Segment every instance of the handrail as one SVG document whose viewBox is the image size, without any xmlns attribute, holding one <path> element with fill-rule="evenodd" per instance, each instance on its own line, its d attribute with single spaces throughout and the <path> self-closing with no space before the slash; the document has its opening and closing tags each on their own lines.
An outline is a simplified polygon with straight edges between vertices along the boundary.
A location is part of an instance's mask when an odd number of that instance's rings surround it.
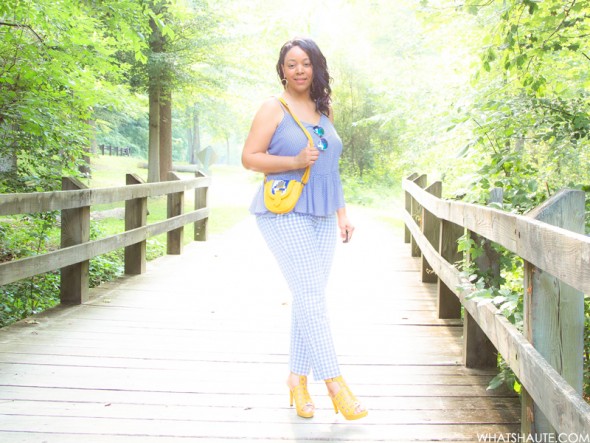
<svg viewBox="0 0 590 443">
<path fill-rule="evenodd" d="M 407 192 L 423 207 L 438 218 L 452 222 L 480 235 L 502 246 L 538 267 L 543 269 L 575 288 L 586 293 L 590 293 L 590 237 L 520 215 L 501 211 L 493 208 L 455 201 L 447 201 L 436 198 L 411 181 L 404 180 L 401 187 Z M 552 254 L 544 254 L 529 246 L 538 243 L 550 246 Z"/>
<path fill-rule="evenodd" d="M 138 243 L 146 239 L 181 227 L 187 224 L 205 219 L 209 214 L 209 208 L 204 208 L 193 212 L 173 217 L 163 221 L 117 234 L 101 239 L 63 248 L 36 256 L 29 257 L 0 264 L 0 286 L 40 274 L 58 269 L 88 260 L 102 254 Z"/>
<path fill-rule="evenodd" d="M 61 303 L 75 304 L 87 301 L 88 281 L 88 261 L 94 257 L 120 248 L 125 247 L 125 274 L 139 274 L 145 271 L 146 253 L 146 238 L 168 232 L 167 253 L 179 255 L 182 251 L 183 226 L 190 223 L 195 223 L 194 240 L 206 240 L 209 211 L 207 207 L 207 192 L 211 179 L 198 172 L 196 178 L 181 179 L 173 173 L 169 174 L 169 182 L 143 183 L 136 175 L 127 174 L 127 186 L 89 189 L 75 179 L 67 178 L 62 179 L 66 190 L 50 192 L 22 193 L 0 195 L 0 215 L 11 215 L 61 210 L 62 230 L 61 249 L 0 264 L 0 286 L 61 268 Z M 125 201 L 125 232 L 97 240 L 89 241 L 90 205 L 110 203 Z M 147 198 L 159 195 L 168 195 L 168 219 L 147 225 Z M 183 214 L 184 191 L 195 190 L 195 209 Z"/>
<path fill-rule="evenodd" d="M 211 181 L 210 177 L 199 177 L 198 178 L 152 183 L 136 184 L 120 187 L 111 187 L 61 191 L 26 193 L 0 194 L 0 215 L 12 215 L 78 208 L 100 204 L 106 204 L 140 198 L 151 197 L 181 192 L 199 188 L 205 188 L 210 186 Z"/>
<path fill-rule="evenodd" d="M 524 259 L 532 270 L 531 274 L 550 273 L 579 291 L 590 292 L 590 238 L 583 235 L 524 216 L 508 213 L 488 207 L 443 199 L 423 189 L 415 182 L 420 178 L 416 173 L 402 182 L 402 187 L 406 192 L 406 210 L 403 214 L 405 225 L 411 235 L 410 239 L 429 268 L 439 278 L 439 303 L 441 303 L 441 287 L 446 287 L 454 294 L 485 335 L 509 365 L 525 389 L 525 397 L 530 396 L 534 402 L 534 407 L 527 404 L 523 411 L 522 429 L 524 433 L 540 433 L 544 428 L 540 416 L 544 415 L 554 430 L 559 433 L 583 435 L 590 435 L 590 406 L 580 395 L 580 388 L 571 386 L 561 373 L 555 369 L 539 350 L 544 344 L 535 342 L 535 346 L 489 302 L 467 298 L 476 290 L 442 254 L 445 241 L 449 241 L 448 229 L 453 224 L 461 228 L 461 234 L 466 230 L 499 244 Z M 441 227 L 434 243 L 425 230 L 433 216 Z M 530 280 L 526 288 L 527 296 L 536 296 L 537 289 Z M 550 245 L 551 254 L 545 254 L 540 245 Z M 581 294 L 574 293 L 573 299 L 580 303 Z M 529 333 L 534 320 L 526 318 L 530 323 L 525 332 Z M 583 332 L 583 309 L 582 318 L 580 336 Z M 425 177 L 421 176 L 421 184 L 425 184 Z M 582 371 L 580 354 L 579 371 Z"/>
</svg>

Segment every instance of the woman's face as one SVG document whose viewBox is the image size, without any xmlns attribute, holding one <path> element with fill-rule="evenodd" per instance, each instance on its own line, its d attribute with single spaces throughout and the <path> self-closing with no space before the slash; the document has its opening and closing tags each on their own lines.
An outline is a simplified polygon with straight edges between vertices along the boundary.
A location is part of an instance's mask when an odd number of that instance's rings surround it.
<svg viewBox="0 0 590 443">
<path fill-rule="evenodd" d="M 313 67 L 310 59 L 306 52 L 298 46 L 293 46 L 285 55 L 284 62 L 282 66 L 284 75 L 287 81 L 287 88 L 291 88 L 298 92 L 302 92 L 311 88 L 313 77 Z"/>
</svg>

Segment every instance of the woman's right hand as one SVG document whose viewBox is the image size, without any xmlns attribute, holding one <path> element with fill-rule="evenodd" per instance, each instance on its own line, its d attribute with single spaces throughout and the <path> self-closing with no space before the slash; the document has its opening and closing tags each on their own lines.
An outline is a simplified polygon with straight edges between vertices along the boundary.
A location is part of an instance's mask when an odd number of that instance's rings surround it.
<svg viewBox="0 0 590 443">
<path fill-rule="evenodd" d="M 302 149 L 298 155 L 294 157 L 295 159 L 296 169 L 300 169 L 305 168 L 308 166 L 312 166 L 317 160 L 320 153 L 318 149 L 312 146 L 308 146 Z"/>
</svg>

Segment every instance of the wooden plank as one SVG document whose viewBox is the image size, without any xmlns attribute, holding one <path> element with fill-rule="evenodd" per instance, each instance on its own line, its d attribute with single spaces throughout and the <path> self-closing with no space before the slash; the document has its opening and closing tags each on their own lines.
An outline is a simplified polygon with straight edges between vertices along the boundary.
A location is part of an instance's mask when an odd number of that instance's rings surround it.
<svg viewBox="0 0 590 443">
<path fill-rule="evenodd" d="M 37 354 L 31 355 L 5 354 L 0 356 L 3 368 L 8 371 L 15 370 L 27 370 L 27 366 L 41 366 L 49 371 L 59 371 L 59 367 L 69 367 L 108 368 L 112 370 L 126 370 L 175 371 L 182 374 L 190 371 L 196 380 L 205 381 L 216 377 L 221 380 L 229 378 L 237 379 L 247 371 L 257 372 L 257 376 L 252 380 L 276 379 L 276 365 L 252 362 L 228 364 L 228 362 L 187 360 L 158 360 L 151 358 L 136 359 L 123 357 L 87 356 L 57 355 L 48 355 Z M 385 380 L 391 378 L 393 384 L 454 386 L 456 391 L 461 386 L 466 387 L 475 386 L 486 387 L 495 374 L 475 375 L 470 373 L 466 374 L 458 371 L 454 373 L 444 373 L 443 369 L 452 370 L 460 366 L 414 365 L 391 365 L 371 366 L 371 374 L 376 378 Z M 346 365 L 346 373 L 352 379 L 361 380 L 369 365 L 358 365 Z"/>
<path fill-rule="evenodd" d="M 451 222 L 445 220 L 441 220 L 440 227 L 440 238 L 439 252 L 442 258 L 453 265 L 462 259 L 462 255 L 458 250 L 458 240 L 464 233 L 464 228 Z M 461 304 L 454 291 L 448 288 L 444 282 L 438 279 L 438 291 L 437 306 L 438 318 L 445 319 L 461 319 Z"/>
<path fill-rule="evenodd" d="M 68 434 L 78 434 L 79 438 L 111 435 L 139 437 L 161 437 L 183 439 L 194 438 L 209 439 L 215 437 L 229 440 L 262 441 L 355 441 L 366 442 L 375 440 L 383 442 L 383 436 L 389 436 L 389 441 L 436 440 L 442 435 L 449 440 L 466 440 L 477 441 L 477 434 L 489 434 L 490 424 L 408 425 L 383 424 L 374 421 L 368 417 L 365 421 L 344 423 L 340 415 L 334 415 L 332 410 L 333 418 L 320 422 L 316 419 L 304 421 L 290 417 L 286 423 L 266 422 L 263 427 L 258 423 L 247 424 L 240 421 L 208 422 L 195 418 L 191 420 L 132 420 L 128 419 L 112 420 L 96 418 L 86 418 L 83 423 L 75 418 L 65 417 L 44 417 L 6 416 L 1 418 L 12 431 L 35 433 L 55 433 L 62 429 L 68 429 Z M 498 433 L 516 432 L 517 428 L 513 423 L 494 427 Z M 293 416 L 292 411 L 284 410 L 285 415 Z M 333 426 L 342 427 L 335 432 Z M 243 414 L 249 414 L 247 409 Z"/>
<path fill-rule="evenodd" d="M 441 259 L 426 239 L 420 236 L 420 231 L 409 215 L 404 215 L 404 219 L 419 245 L 422 253 L 426 255 L 438 276 L 450 288 L 455 288 L 462 303 L 484 331 L 515 373 L 534 401 L 540 404 L 547 417 L 559 433 L 573 434 L 580 433 L 590 435 L 590 407 L 585 401 L 549 364 L 508 320 L 503 317 L 493 305 L 464 299 L 476 289 L 462 279 L 458 271 L 447 262 Z"/>
<path fill-rule="evenodd" d="M 124 258 L 125 274 L 136 275 L 145 273 L 147 260 L 146 256 L 147 240 L 142 241 L 125 247 Z M 147 223 L 147 197 L 143 197 L 125 201 L 125 232 L 133 229 L 145 226 Z M 144 182 L 140 177 L 134 174 L 126 174 L 126 184 L 130 185 L 140 184 Z"/>
<path fill-rule="evenodd" d="M 208 218 L 204 218 L 195 222 L 194 227 L 194 241 L 206 241 L 208 237 Z M 195 189 L 194 202 L 194 209 L 198 210 L 202 208 L 206 208 L 208 205 L 208 187 L 203 187 Z M 205 173 L 198 171 L 194 174 L 197 178 L 201 177 L 205 177 Z"/>
<path fill-rule="evenodd" d="M 105 390 L 27 386 L 5 386 L 0 391 L 0 400 L 7 402 L 29 401 L 38 403 L 37 409 L 47 402 L 74 403 L 138 405 L 166 405 L 170 407 L 219 407 L 238 408 L 251 407 L 262 408 L 285 407 L 284 394 L 280 395 L 281 389 L 285 390 L 282 380 L 277 380 L 276 389 L 272 393 L 264 392 L 249 396 L 235 396 L 230 405 L 226 394 L 208 395 L 200 393 L 115 390 Z M 468 397 L 452 396 L 376 396 L 369 399 L 371 409 L 396 411 L 401 410 L 416 411 L 418 415 L 424 410 L 468 410 L 489 411 L 498 409 L 511 411 L 517 418 L 521 407 L 514 397 L 510 398 L 499 396 Z M 329 401 L 325 396 L 322 387 L 314 385 L 310 388 L 318 404 L 330 407 Z"/>
<path fill-rule="evenodd" d="M 60 273 L 60 302 L 63 304 L 79 304 L 88 301 L 89 281 L 89 260 L 82 260 L 61 268 Z M 61 210 L 61 249 L 85 243 L 90 239 L 90 207 L 86 206 L 73 209 Z M 62 177 L 62 189 L 66 191 L 82 189 L 88 189 L 85 184 L 74 178 Z"/>
<path fill-rule="evenodd" d="M 1 385 L 3 389 L 12 386 L 30 387 L 54 389 L 82 389 L 137 392 L 176 393 L 191 393 L 203 395 L 251 395 L 268 394 L 285 391 L 283 396 L 288 397 L 288 392 L 277 375 L 277 367 L 273 378 L 247 377 L 253 381 L 245 386 L 241 377 L 233 379 L 212 378 L 211 374 L 200 377 L 194 377 L 190 370 L 183 371 L 115 368 L 103 367 L 44 367 L 40 365 L 2 365 L 12 371 L 11 384 Z M 370 404 L 373 397 L 455 397 L 459 398 L 480 397 L 515 397 L 504 390 L 487 391 L 487 384 L 473 384 L 468 387 L 463 383 L 458 385 L 401 383 L 397 384 L 365 385 L 358 381 L 354 385 L 354 392 Z M 310 390 L 313 395 L 324 396 L 326 391 L 324 386 L 314 383 Z M 348 376 L 348 380 L 356 380 Z"/>
<path fill-rule="evenodd" d="M 508 249 L 534 265 L 584 293 L 590 293 L 590 237 L 576 233 L 516 214 L 508 213 L 492 208 L 452 201 L 441 200 L 424 191 L 413 183 L 404 181 L 402 185 L 403 189 L 409 191 L 418 202 L 438 217 L 462 226 Z M 545 245 L 541 251 L 533 246 L 540 244 Z M 544 254 L 548 250 L 553 252 L 550 254 Z"/>
<path fill-rule="evenodd" d="M 361 344 L 359 344 L 356 351 L 342 355 L 341 360 L 342 365 L 362 365 L 365 359 L 369 359 L 376 365 L 457 365 L 461 363 L 460 350 L 460 344 L 448 345 L 449 349 L 436 352 L 432 352 L 433 346 L 429 347 L 423 346 L 410 355 L 411 347 L 403 348 L 396 348 L 401 355 L 379 355 L 377 347 L 370 352 L 360 352 Z M 178 361 L 178 354 L 183 352 L 183 347 L 178 346 L 167 350 L 161 345 L 151 350 L 146 342 L 136 349 L 129 345 L 125 346 L 115 346 L 113 342 L 91 343 L 85 349 L 80 339 L 77 344 L 55 346 L 55 355 L 102 356 L 107 359 L 128 357 L 135 359 L 148 359 Z M 185 353 L 182 361 L 209 362 L 225 362 L 238 361 L 244 363 L 260 362 L 279 363 L 284 363 L 288 360 L 285 354 L 268 355 L 263 352 L 272 349 L 279 353 L 278 345 L 272 347 L 261 344 L 247 352 L 235 352 L 231 353 L 215 352 L 214 346 L 205 344 L 195 345 L 195 349 Z M 43 347 L 51 346 L 51 340 L 44 340 L 39 345 L 26 342 L 15 342 L 14 347 L 7 347 L 7 352 L 16 352 L 18 348 L 26 346 L 37 352 L 41 352 Z"/>
<path fill-rule="evenodd" d="M 101 239 L 65 248 L 38 256 L 30 257 L 0 264 L 0 286 L 43 273 L 66 267 L 108 252 L 143 241 L 148 238 L 205 218 L 209 216 L 209 209 L 205 208 L 185 214 L 160 222 Z"/>
<path fill-rule="evenodd" d="M 32 193 L 26 193 L 4 194 L 0 195 L 0 215 L 11 215 L 69 209 L 95 205 L 112 203 L 140 198 L 144 198 L 191 190 L 198 188 L 206 188 L 210 186 L 212 180 L 208 177 L 199 177 L 192 179 L 184 179 L 180 181 L 139 184 L 131 186 L 87 189 L 66 191 L 59 191 Z"/>
<path fill-rule="evenodd" d="M 440 240 L 440 220 L 426 209 L 422 207 L 422 218 L 423 222 L 422 227 L 422 232 L 432 245 L 438 248 Z M 428 264 L 423 255 L 421 258 L 421 278 L 423 283 L 438 283 L 438 279 L 436 275 Z M 442 184 L 440 181 L 436 181 L 426 188 L 425 191 L 440 198 L 442 194 Z"/>
<path fill-rule="evenodd" d="M 113 418 L 121 419 L 162 420 L 193 420 L 198 417 L 198 421 L 240 421 L 244 423 L 258 423 L 262 422 L 291 423 L 291 418 L 284 413 L 288 405 L 285 401 L 281 407 L 273 408 L 271 404 L 254 406 L 245 414 L 243 408 L 219 407 L 211 407 L 207 405 L 187 405 L 176 408 L 171 408 L 164 404 L 155 405 L 111 403 L 107 406 L 103 403 L 77 402 L 46 402 L 40 406 L 32 401 L 19 401 L 0 403 L 0 415 L 39 416 Z M 511 422 L 518 423 L 518 408 L 511 408 L 486 410 L 478 409 L 424 409 L 419 411 L 406 409 L 379 409 L 372 410 L 372 417 L 376 422 L 392 424 L 430 425 L 468 423 L 491 424 Z M 322 406 L 329 406 L 326 401 L 322 401 Z"/>
<path fill-rule="evenodd" d="M 581 395 L 583 391 L 584 321 L 584 295 L 579 291 L 561 282 L 557 278 L 525 261 L 524 286 L 526 290 L 524 296 L 524 330 L 525 336 L 556 371 Z M 556 194 L 542 205 L 529 213 L 529 217 L 579 233 L 584 233 L 585 225 L 585 195 L 583 191 L 565 190 Z M 528 393 L 524 390 L 522 406 L 522 431 L 535 436 L 552 435 L 556 436 L 555 431 L 545 416 L 540 406 L 536 404 Z"/>
<path fill-rule="evenodd" d="M 404 193 L 405 203 L 405 210 L 409 213 L 411 213 L 411 195 L 407 192 Z M 406 243 L 410 243 L 410 231 L 404 225 L 404 242 Z M 418 175 L 417 173 L 413 173 L 405 179 L 408 180 L 412 181 L 419 176 Z"/>
<path fill-rule="evenodd" d="M 465 312 L 464 319 L 464 364 L 468 367 L 476 368 L 497 367 L 498 361 L 498 351 L 482 329 L 473 318 L 469 312 Z M 470 236 L 475 243 L 481 246 L 483 251 L 481 255 L 475 259 L 478 275 L 487 275 L 489 284 L 494 285 L 492 289 L 498 289 L 501 274 L 500 263 L 500 255 L 493 247 L 490 241 L 475 234 L 470 231 Z M 497 188 L 492 190 L 489 203 L 501 204 L 503 200 L 503 194 L 502 190 Z"/>
<path fill-rule="evenodd" d="M 167 232 L 167 254 L 171 254 L 178 255 L 182 254 L 183 246 L 183 241 L 184 225 L 178 228 Z M 172 193 L 167 195 L 167 218 L 169 219 L 173 217 L 181 215 L 184 211 L 184 192 L 180 192 L 178 193 Z M 181 180 L 181 178 L 175 172 L 168 172 L 168 181 Z"/>
<path fill-rule="evenodd" d="M 418 225 L 422 226 L 422 207 L 415 198 L 411 197 L 411 209 L 410 213 Z M 420 188 L 426 187 L 427 183 L 427 176 L 423 174 L 424 175 L 417 176 L 413 181 L 414 185 Z M 420 251 L 416 243 L 412 237 L 410 241 L 411 249 L 411 257 L 420 257 Z"/>
</svg>

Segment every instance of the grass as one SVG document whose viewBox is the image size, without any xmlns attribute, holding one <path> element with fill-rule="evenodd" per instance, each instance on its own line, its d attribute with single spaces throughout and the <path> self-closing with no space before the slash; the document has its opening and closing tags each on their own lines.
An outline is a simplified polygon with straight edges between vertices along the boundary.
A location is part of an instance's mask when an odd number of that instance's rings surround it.
<svg viewBox="0 0 590 443">
<path fill-rule="evenodd" d="M 92 159 L 92 176 L 86 180 L 86 185 L 92 188 L 125 186 L 126 174 L 131 173 L 140 177 L 143 181 L 147 181 L 147 170 L 139 165 L 146 162 L 140 159 L 125 157 L 98 156 Z M 249 214 L 246 205 L 239 205 L 226 199 L 220 202 L 209 197 L 210 214 L 208 224 L 208 231 L 209 235 L 221 234 L 245 219 Z M 93 227 L 100 237 L 110 236 L 124 231 L 124 221 L 121 217 L 123 212 L 115 210 L 124 208 L 124 201 L 111 204 L 98 205 L 91 208 L 94 214 Z M 224 193 L 223 188 L 229 186 L 238 187 L 251 186 L 252 176 L 246 173 L 243 169 L 236 167 L 217 166 L 212 168 L 211 175 L 216 189 L 220 189 Z M 151 224 L 167 219 L 167 200 L 166 196 L 148 198 L 148 212 L 147 223 Z M 148 246 L 161 251 L 160 255 L 164 253 L 166 241 L 166 234 L 162 234 L 148 240 Z M 185 213 L 194 208 L 194 192 L 190 191 L 185 193 Z M 184 229 L 184 245 L 193 241 L 193 225 L 187 225 Z M 183 178 L 193 178 L 195 174 L 187 173 L 178 173 Z M 97 220 L 96 215 L 102 215 Z"/>
</svg>

